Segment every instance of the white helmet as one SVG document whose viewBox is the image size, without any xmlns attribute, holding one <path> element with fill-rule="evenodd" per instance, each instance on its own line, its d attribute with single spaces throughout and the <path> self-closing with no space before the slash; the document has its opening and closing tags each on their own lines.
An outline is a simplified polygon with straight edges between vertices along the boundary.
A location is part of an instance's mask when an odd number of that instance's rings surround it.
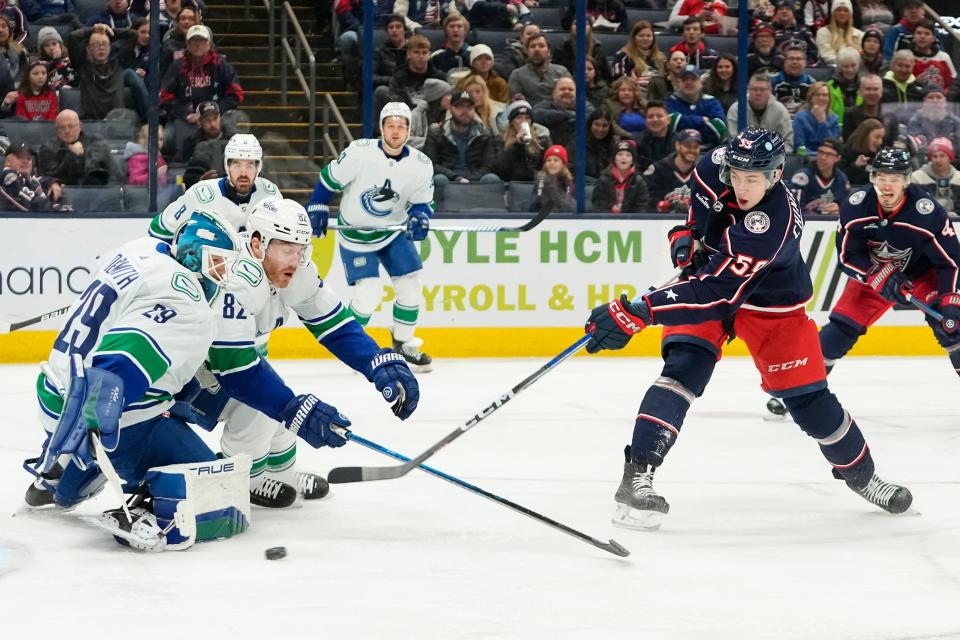
<svg viewBox="0 0 960 640">
<path fill-rule="evenodd" d="M 266 198 L 256 204 L 248 216 L 246 224 L 246 229 L 251 238 L 255 232 L 260 235 L 265 256 L 270 241 L 275 239 L 310 247 L 312 236 L 312 227 L 305 209 L 298 203 L 290 199 Z M 306 263 L 310 255 L 309 251 L 305 250 L 301 260 L 301 265 Z"/>
<path fill-rule="evenodd" d="M 412 126 L 412 115 L 409 106 L 403 102 L 388 102 L 382 109 L 380 113 L 379 124 L 382 132 L 384 120 L 390 117 L 400 117 L 406 120 L 408 128 L 408 137 L 403 140 L 404 145 L 409 138 L 409 127 Z"/>
<path fill-rule="evenodd" d="M 261 172 L 263 152 L 260 144 L 255 136 L 251 134 L 235 134 L 229 140 L 224 151 L 224 168 L 229 176 L 229 165 L 231 160 L 252 160 L 256 162 L 257 178 Z"/>
</svg>

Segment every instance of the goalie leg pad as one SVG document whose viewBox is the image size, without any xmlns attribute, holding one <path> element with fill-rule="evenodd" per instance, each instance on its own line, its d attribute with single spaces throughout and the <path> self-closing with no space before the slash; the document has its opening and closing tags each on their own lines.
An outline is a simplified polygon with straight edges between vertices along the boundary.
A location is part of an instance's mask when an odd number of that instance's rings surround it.
<svg viewBox="0 0 960 640">
<path fill-rule="evenodd" d="M 166 548 L 174 550 L 185 549 L 200 541 L 231 537 L 248 529 L 250 518 L 249 485 L 250 459 L 245 453 L 236 456 L 208 462 L 171 465 L 149 469 L 144 482 L 153 499 L 153 511 L 159 527 L 165 531 Z"/>
<path fill-rule="evenodd" d="M 418 319 L 422 298 L 422 284 L 419 270 L 406 275 L 392 277 L 392 282 L 395 292 L 395 299 L 393 307 L 393 337 L 400 342 L 407 342 L 413 339 L 415 327 Z"/>
<path fill-rule="evenodd" d="M 383 294 L 383 289 L 382 285 L 377 277 L 359 279 L 353 286 L 353 291 L 350 303 L 350 310 L 361 325 L 364 326 L 369 322 L 370 318 L 381 302 Z"/>
</svg>

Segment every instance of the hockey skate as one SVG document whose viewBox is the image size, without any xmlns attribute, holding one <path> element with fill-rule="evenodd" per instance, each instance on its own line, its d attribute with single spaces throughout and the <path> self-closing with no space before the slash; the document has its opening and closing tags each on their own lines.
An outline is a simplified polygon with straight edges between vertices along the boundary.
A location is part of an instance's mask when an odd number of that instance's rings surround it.
<svg viewBox="0 0 960 640">
<path fill-rule="evenodd" d="M 772 397 L 766 402 L 765 412 L 762 418 L 766 421 L 779 421 L 784 419 L 787 415 L 787 410 L 784 403 L 779 398 Z"/>
<path fill-rule="evenodd" d="M 250 500 L 251 504 L 262 507 L 278 509 L 290 507 L 297 501 L 298 495 L 297 489 L 292 486 L 269 477 L 264 474 L 259 477 L 251 479 Z"/>
<path fill-rule="evenodd" d="M 660 528 L 662 519 L 669 511 L 669 505 L 664 498 L 656 493 L 652 488 L 653 476 L 656 468 L 642 463 L 636 463 L 629 460 L 625 463 L 622 481 L 615 494 L 616 510 L 612 520 L 613 526 L 642 531 L 655 531 Z"/>
<path fill-rule="evenodd" d="M 153 513 L 144 507 L 130 507 L 129 512 L 133 521 L 128 520 L 127 516 L 122 507 L 105 511 L 98 516 L 81 516 L 81 520 L 94 527 L 109 532 L 119 544 L 143 551 L 162 551 L 166 546 L 165 530 L 161 530 Z"/>
<path fill-rule="evenodd" d="M 892 514 L 900 514 L 907 510 L 912 503 L 912 494 L 907 488 L 884 481 L 874 474 L 865 486 L 859 488 L 847 481 L 847 486 L 856 493 L 865 499 Z"/>
<path fill-rule="evenodd" d="M 405 360 L 414 372 L 421 373 L 426 373 L 432 371 L 432 358 L 419 350 L 424 341 L 418 338 L 414 338 L 405 342 L 401 342 L 393 337 L 393 349 L 402 355 Z"/>
<path fill-rule="evenodd" d="M 42 484 L 42 480 L 39 478 L 30 484 L 25 494 L 24 499 L 29 508 L 39 508 L 54 504 L 53 493 Z"/>
<path fill-rule="evenodd" d="M 329 492 L 329 485 L 326 479 L 319 475 L 306 472 L 296 472 L 296 487 L 299 494 L 304 500 L 314 500 L 324 498 Z"/>
</svg>

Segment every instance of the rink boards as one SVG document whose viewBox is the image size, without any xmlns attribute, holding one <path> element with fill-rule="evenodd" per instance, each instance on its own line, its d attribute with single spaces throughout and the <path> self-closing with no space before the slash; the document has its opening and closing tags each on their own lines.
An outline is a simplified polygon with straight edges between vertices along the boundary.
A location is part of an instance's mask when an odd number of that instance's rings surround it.
<svg viewBox="0 0 960 640">
<path fill-rule="evenodd" d="M 551 356 L 577 339 L 591 308 L 625 292 L 631 296 L 671 270 L 665 235 L 679 220 L 671 219 L 549 219 L 530 232 L 497 233 L 433 232 L 419 247 L 424 262 L 423 299 L 417 334 L 426 340 L 425 350 L 438 357 Z M 52 218 L 11 218 L 2 221 L 3 237 L 9 240 L 0 256 L 0 317 L 7 321 L 28 318 L 71 303 L 89 282 L 98 254 L 145 233 L 148 221 L 143 218 L 80 219 Z M 807 219 L 801 250 L 814 282 L 814 293 L 807 309 L 821 325 L 847 280 L 836 267 L 835 219 Z M 863 355 L 931 355 L 942 353 L 918 311 L 903 308 L 887 314 L 858 344 L 853 353 Z M 46 357 L 62 318 L 0 338 L 0 362 L 33 362 Z M 327 357 L 308 333 L 296 327 L 276 331 L 269 344 L 273 357 L 292 358 Z M 313 256 L 325 281 L 346 299 L 350 296 L 333 236 L 314 240 Z M 385 277 L 384 302 L 371 321 L 371 332 L 383 343 L 387 343 L 393 293 Z M 659 329 L 644 332 L 618 355 L 658 355 Z M 516 220 L 444 219 L 435 223 L 447 226 L 521 223 Z M 731 355 L 746 354 L 742 344 L 736 342 L 727 349 Z"/>
</svg>

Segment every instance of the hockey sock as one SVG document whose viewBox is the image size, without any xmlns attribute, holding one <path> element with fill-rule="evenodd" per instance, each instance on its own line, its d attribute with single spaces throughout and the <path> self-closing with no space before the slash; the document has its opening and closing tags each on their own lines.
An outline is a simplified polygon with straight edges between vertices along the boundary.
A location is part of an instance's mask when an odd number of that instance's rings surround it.
<svg viewBox="0 0 960 640">
<path fill-rule="evenodd" d="M 419 314 L 419 305 L 415 306 L 408 306 L 395 302 L 393 306 L 393 335 L 396 340 L 400 342 L 406 342 L 412 339 Z"/>
<path fill-rule="evenodd" d="M 266 458 L 266 467 L 268 472 L 272 474 L 278 474 L 290 468 L 295 464 L 297 449 L 295 441 L 293 444 L 281 451 L 271 451 Z"/>
<path fill-rule="evenodd" d="M 353 315 L 359 324 L 364 328 L 369 322 L 372 314 L 364 314 L 358 311 L 350 304 L 349 310 Z"/>
<path fill-rule="evenodd" d="M 834 366 L 835 362 L 845 356 L 861 336 L 866 332 L 864 328 L 855 326 L 844 319 L 832 314 L 829 321 L 821 330 L 819 335 L 821 347 L 828 371 Z"/>
</svg>

